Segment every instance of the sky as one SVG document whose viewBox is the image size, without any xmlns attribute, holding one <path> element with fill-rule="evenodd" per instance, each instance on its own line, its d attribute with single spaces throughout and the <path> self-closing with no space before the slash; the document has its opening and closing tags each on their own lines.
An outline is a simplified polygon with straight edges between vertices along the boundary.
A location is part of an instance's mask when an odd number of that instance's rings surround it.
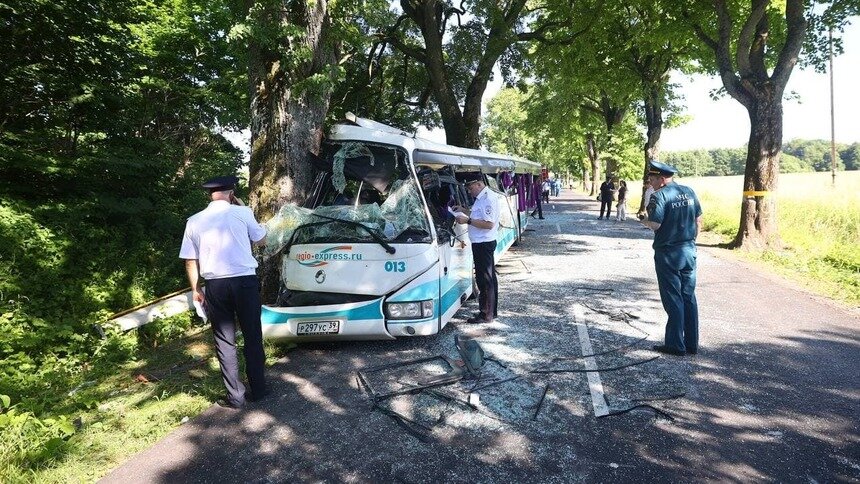
<svg viewBox="0 0 860 484">
<path fill-rule="evenodd" d="M 686 124 L 672 129 L 664 129 L 661 138 L 661 150 L 671 151 L 701 148 L 734 147 L 744 146 L 748 140 L 750 125 L 746 109 L 729 95 L 714 102 L 707 93 L 723 85 L 717 77 L 701 76 L 690 77 L 675 73 L 671 81 L 682 84 L 681 92 L 686 100 L 687 112 L 693 119 Z M 788 141 L 795 138 L 830 140 L 831 135 L 830 106 L 830 85 L 829 74 L 819 74 L 810 69 L 805 71 L 794 68 L 785 92 L 795 91 L 800 99 L 783 101 L 783 140 Z M 835 138 L 840 143 L 860 142 L 860 58 L 860 19 L 854 17 L 854 23 L 847 28 L 844 35 L 844 54 L 834 58 Z"/>
</svg>

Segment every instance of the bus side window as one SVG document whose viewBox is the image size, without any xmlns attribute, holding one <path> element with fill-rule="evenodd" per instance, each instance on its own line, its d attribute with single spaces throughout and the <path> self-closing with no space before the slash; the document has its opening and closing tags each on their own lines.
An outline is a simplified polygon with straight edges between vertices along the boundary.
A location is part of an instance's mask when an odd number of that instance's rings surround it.
<svg viewBox="0 0 860 484">
<path fill-rule="evenodd" d="M 432 189 L 430 190 L 425 190 L 424 193 L 433 222 L 437 227 L 441 227 L 444 219 L 441 211 L 442 205 L 440 198 L 438 189 Z"/>
<path fill-rule="evenodd" d="M 458 184 L 453 186 L 452 185 L 454 198 L 457 205 L 469 207 L 471 206 L 473 201 L 466 192 L 465 188 L 462 184 Z"/>
<path fill-rule="evenodd" d="M 448 211 L 448 207 L 455 204 L 451 200 L 452 197 L 449 185 L 443 183 L 438 188 L 434 188 L 424 191 L 424 193 L 433 222 L 438 228 L 445 229 L 449 229 L 453 226 L 454 218 Z"/>
</svg>

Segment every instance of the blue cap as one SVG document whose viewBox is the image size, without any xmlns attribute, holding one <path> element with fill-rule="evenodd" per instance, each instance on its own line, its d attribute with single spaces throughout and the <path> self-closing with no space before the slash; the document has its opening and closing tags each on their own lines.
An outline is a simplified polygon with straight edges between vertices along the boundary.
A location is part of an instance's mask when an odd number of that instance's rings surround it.
<svg viewBox="0 0 860 484">
<path fill-rule="evenodd" d="M 235 189 L 235 185 L 239 182 L 239 178 L 235 176 L 222 176 L 220 177 L 216 177 L 209 180 L 202 184 L 202 187 L 210 190 L 211 191 L 223 191 Z"/>
<path fill-rule="evenodd" d="M 666 177 L 670 177 L 676 174 L 678 171 L 675 167 L 656 161 L 651 161 L 648 172 L 649 175 L 658 175 Z"/>
</svg>

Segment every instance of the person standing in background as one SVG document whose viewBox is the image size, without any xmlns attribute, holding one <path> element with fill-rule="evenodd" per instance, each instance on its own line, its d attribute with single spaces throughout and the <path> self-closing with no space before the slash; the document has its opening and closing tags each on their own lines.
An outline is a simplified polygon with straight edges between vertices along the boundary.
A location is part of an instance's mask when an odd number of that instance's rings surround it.
<svg viewBox="0 0 860 484">
<path fill-rule="evenodd" d="M 650 185 L 649 183 L 644 193 L 643 198 L 645 209 L 638 213 L 637 216 L 641 222 L 647 219 L 647 206 L 650 200 L 651 195 L 654 193 L 654 189 Z"/>
<path fill-rule="evenodd" d="M 604 219 L 604 210 L 607 221 L 611 216 L 612 208 L 612 204 L 615 187 L 612 182 L 611 177 L 607 176 L 606 181 L 601 184 L 599 193 L 601 204 L 599 219 Z"/>
<path fill-rule="evenodd" d="M 661 300 L 668 317 L 665 333 L 664 344 L 652 347 L 657 352 L 675 355 L 698 354 L 698 308 L 695 293 L 696 284 L 697 252 L 695 241 L 700 231 L 702 222 L 702 211 L 700 203 L 692 189 L 674 182 L 673 177 L 677 170 L 673 167 L 653 160 L 648 173 L 649 183 L 654 189 L 647 208 L 648 218 L 643 223 L 655 232 L 653 245 L 656 274 Z"/>
<path fill-rule="evenodd" d="M 532 191 L 535 197 L 536 205 L 530 215 L 533 219 L 537 213 L 539 219 L 543 220 L 544 218 L 542 210 L 542 185 L 539 178 L 535 177 L 533 184 Z"/>
<path fill-rule="evenodd" d="M 625 181 L 621 179 L 620 184 L 618 191 L 617 208 L 617 213 L 616 220 L 620 221 L 624 221 L 626 218 L 626 208 L 627 186 Z"/>
<path fill-rule="evenodd" d="M 265 245 L 266 229 L 257 222 L 252 212 L 234 193 L 237 176 L 226 176 L 212 179 L 201 186 L 209 190 L 211 201 L 207 207 L 188 219 L 179 255 L 185 261 L 186 273 L 192 289 L 194 300 L 204 305 L 214 336 L 216 352 L 227 394 L 217 402 L 220 406 L 237 409 L 243 408 L 247 400 L 256 401 L 268 394 L 264 374 L 265 356 L 262 342 L 260 285 L 256 274 L 257 262 L 252 254 L 251 245 Z M 251 391 L 248 395 L 240 378 L 236 347 L 236 322 L 237 318 L 244 338 L 243 352 Z M 201 287 L 201 277 L 207 281 L 205 295 Z"/>
<path fill-rule="evenodd" d="M 467 318 L 467 323 L 474 324 L 491 322 L 497 317 L 498 307 L 498 282 L 494 259 L 497 242 L 496 240 L 499 222 L 499 201 L 495 194 L 485 186 L 482 173 L 469 173 L 464 180 L 468 194 L 476 200 L 470 209 L 463 207 L 457 207 L 453 210 L 466 214 L 457 216 L 457 223 L 467 224 L 472 250 L 475 267 L 475 275 L 478 288 L 479 313 L 473 317 Z"/>
</svg>

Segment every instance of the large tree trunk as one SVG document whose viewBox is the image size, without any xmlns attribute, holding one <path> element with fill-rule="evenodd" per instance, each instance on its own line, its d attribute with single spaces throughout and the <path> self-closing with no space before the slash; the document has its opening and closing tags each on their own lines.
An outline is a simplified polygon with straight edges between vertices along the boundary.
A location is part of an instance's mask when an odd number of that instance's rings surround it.
<svg viewBox="0 0 860 484">
<path fill-rule="evenodd" d="M 283 39 L 281 48 L 290 56 L 290 51 L 303 47 L 311 50 L 313 57 L 290 71 L 282 64 L 283 52 L 278 52 L 252 41 L 249 58 L 249 84 L 251 104 L 250 202 L 259 221 L 269 220 L 285 203 L 302 204 L 307 198 L 316 174 L 308 161 L 308 152 L 318 153 L 323 135 L 323 125 L 329 106 L 330 92 L 326 87 L 321 90 L 307 87 L 299 91 L 295 89 L 295 83 L 321 73 L 333 75 L 331 67 L 336 61 L 336 47 L 326 39 L 329 24 L 326 1 L 322 0 L 309 4 L 302 0 L 296 0 L 277 12 L 272 13 L 273 21 L 302 26 L 305 30 L 305 38 L 293 41 L 302 45 L 289 45 L 289 40 Z M 261 277 L 263 301 L 269 304 L 276 299 L 280 283 L 281 253 L 263 260 L 258 271 Z"/>
<path fill-rule="evenodd" d="M 479 148 L 481 143 L 479 134 L 481 121 L 483 95 L 486 90 L 493 68 L 501 56 L 511 45 L 511 39 L 504 33 L 511 29 L 511 25 L 503 24 L 503 26 L 497 26 L 491 29 L 483 55 L 479 61 L 470 83 L 466 91 L 463 114 L 463 123 L 465 131 L 462 147 Z M 522 0 L 511 3 L 511 10 L 517 13 L 515 15 L 508 18 L 516 18 L 526 2 Z"/>
<path fill-rule="evenodd" d="M 442 9 L 446 6 L 438 0 L 400 0 L 400 5 L 404 12 L 420 29 L 424 43 L 424 49 L 415 49 L 396 38 L 390 39 L 393 45 L 408 55 L 422 62 L 427 70 L 433 95 L 438 105 L 446 135 L 447 144 L 469 148 L 480 148 L 481 102 L 494 66 L 503 53 L 515 42 L 531 38 L 531 33 L 514 33 L 513 27 L 526 4 L 526 0 L 514 0 L 506 4 L 504 9 L 494 13 L 500 17 L 489 30 L 485 46 L 475 45 L 474 49 L 483 49 L 465 95 L 462 106 L 456 95 L 445 58 L 444 36 L 446 32 L 447 16 L 451 14 Z"/>
<path fill-rule="evenodd" d="M 782 140 L 782 122 L 783 116 L 780 95 L 771 91 L 757 97 L 749 110 L 751 128 L 745 172 L 739 229 L 732 245 L 739 248 L 761 249 L 768 247 L 779 247 L 781 244 L 778 233 L 776 214 L 775 192 L 777 187 Z"/>
<path fill-rule="evenodd" d="M 612 156 L 613 136 L 614 128 L 621 124 L 624 118 L 626 111 L 626 101 L 615 103 L 605 90 L 601 90 L 599 96 L 586 96 L 585 101 L 579 107 L 600 117 L 605 124 L 607 132 L 606 145 L 610 149 L 604 150 L 606 157 L 606 175 L 617 175 L 618 168 L 616 159 Z M 593 149 L 596 157 L 597 148 L 593 133 L 589 133 L 589 139 L 593 146 L 586 148 L 589 152 L 589 158 L 593 165 L 597 160 L 591 158 L 591 150 Z M 599 181 L 599 167 L 591 170 L 595 181 Z"/>
<path fill-rule="evenodd" d="M 660 139 L 662 132 L 663 123 L 662 112 L 662 96 L 658 89 L 651 88 L 644 100 L 644 110 L 646 119 L 647 131 L 647 137 L 644 149 L 643 185 L 640 199 L 639 214 L 644 213 L 649 200 L 645 200 L 645 193 L 648 187 L 648 172 L 651 161 L 658 160 L 660 148 Z"/>
<path fill-rule="evenodd" d="M 461 109 L 448 75 L 444 57 L 443 36 L 440 23 L 443 19 L 441 13 L 437 10 L 439 6 L 436 0 L 421 0 L 417 2 L 405 0 L 401 0 L 401 9 L 414 21 L 421 31 L 425 46 L 423 50 L 418 52 L 395 41 L 393 44 L 422 62 L 427 70 L 433 95 L 439 107 L 440 115 L 446 134 L 446 142 L 452 145 L 466 147 L 466 130 Z"/>
<path fill-rule="evenodd" d="M 591 196 L 595 196 L 597 188 L 600 184 L 600 165 L 596 141 L 594 133 L 588 133 L 586 136 L 586 149 L 591 169 L 591 187 L 589 195 Z"/>
<path fill-rule="evenodd" d="M 777 183 L 782 136 L 782 112 L 781 99 L 802 47 L 808 23 L 803 13 L 809 4 L 802 0 L 785 0 L 784 5 L 785 34 L 782 46 L 767 46 L 770 36 L 768 8 L 772 5 L 770 0 L 750 0 L 750 8 L 744 11 L 744 18 L 736 40 L 732 42 L 733 24 L 735 20 L 726 0 L 714 0 L 713 4 L 717 25 L 717 37 L 711 37 L 710 26 L 706 27 L 687 12 L 685 16 L 692 21 L 692 27 L 702 42 L 714 51 L 718 69 L 726 91 L 748 110 L 751 126 L 744 181 L 744 190 L 739 229 L 732 246 L 755 249 L 781 246 L 777 228 L 775 193 Z M 771 70 L 765 64 L 767 51 L 778 53 L 776 64 Z"/>
</svg>

